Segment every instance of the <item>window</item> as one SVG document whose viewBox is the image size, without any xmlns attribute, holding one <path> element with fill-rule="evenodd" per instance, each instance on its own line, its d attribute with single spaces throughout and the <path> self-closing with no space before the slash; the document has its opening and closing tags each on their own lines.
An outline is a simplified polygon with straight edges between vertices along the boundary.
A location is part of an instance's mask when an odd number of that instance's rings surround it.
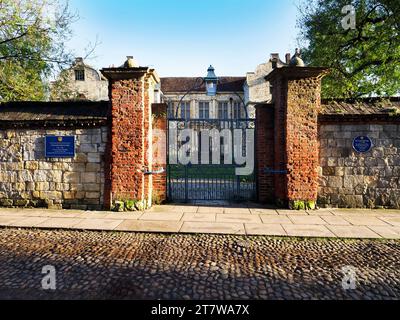
<svg viewBox="0 0 400 320">
<path fill-rule="evenodd" d="M 190 119 L 190 102 L 182 102 L 181 105 L 181 111 L 180 109 L 181 114 L 181 118 L 184 119 Z"/>
<path fill-rule="evenodd" d="M 215 96 L 217 91 L 217 87 L 215 83 L 211 82 L 207 82 L 206 84 L 207 94 L 209 96 Z"/>
<path fill-rule="evenodd" d="M 78 81 L 85 81 L 85 71 L 82 69 L 77 69 L 79 70 L 75 70 L 75 80 Z"/>
<path fill-rule="evenodd" d="M 242 117 L 242 110 L 241 103 L 239 102 L 234 102 L 233 104 L 233 108 L 234 118 L 237 119 L 241 119 Z"/>
<path fill-rule="evenodd" d="M 169 102 L 168 105 L 168 117 L 170 118 L 174 118 L 176 117 L 176 113 L 175 104 L 174 102 Z"/>
<path fill-rule="evenodd" d="M 219 102 L 218 109 L 218 118 L 221 119 L 229 119 L 229 106 L 228 102 Z"/>
<path fill-rule="evenodd" d="M 209 102 L 200 102 L 199 105 L 199 118 L 202 119 L 209 119 L 210 117 L 210 115 Z"/>
</svg>

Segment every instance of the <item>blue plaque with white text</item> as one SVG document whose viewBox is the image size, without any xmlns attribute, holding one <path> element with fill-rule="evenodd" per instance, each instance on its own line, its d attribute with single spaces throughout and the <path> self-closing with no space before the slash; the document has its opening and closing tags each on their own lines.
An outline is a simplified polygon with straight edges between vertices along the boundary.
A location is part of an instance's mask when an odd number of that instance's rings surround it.
<svg viewBox="0 0 400 320">
<path fill-rule="evenodd" d="M 360 137 L 356 137 L 353 141 L 353 148 L 356 152 L 361 153 L 366 153 L 370 151 L 372 149 L 373 145 L 372 141 L 369 137 L 365 136 L 358 136 Z"/>
<path fill-rule="evenodd" d="M 45 158 L 75 158 L 75 136 L 47 136 L 45 139 Z"/>
</svg>

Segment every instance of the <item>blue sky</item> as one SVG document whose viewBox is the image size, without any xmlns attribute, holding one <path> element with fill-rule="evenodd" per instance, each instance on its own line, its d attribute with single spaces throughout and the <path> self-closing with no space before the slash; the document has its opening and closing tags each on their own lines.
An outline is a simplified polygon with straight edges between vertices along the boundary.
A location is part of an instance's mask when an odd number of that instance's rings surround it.
<svg viewBox="0 0 400 320">
<path fill-rule="evenodd" d="M 79 12 L 80 20 L 73 25 L 74 37 L 68 44 L 77 56 L 83 55 L 88 42 L 94 42 L 97 36 L 101 44 L 96 48 L 95 57 L 88 62 L 98 68 L 122 64 L 127 55 L 133 55 L 140 65 L 154 67 L 160 76 L 203 76 L 211 63 L 216 69 L 217 75 L 234 76 L 243 76 L 246 72 L 253 71 L 257 65 L 267 60 L 272 52 L 279 52 L 283 60 L 285 52 L 293 53 L 296 46 L 296 34 L 297 0 L 113 0 L 70 0 L 71 7 Z"/>
</svg>

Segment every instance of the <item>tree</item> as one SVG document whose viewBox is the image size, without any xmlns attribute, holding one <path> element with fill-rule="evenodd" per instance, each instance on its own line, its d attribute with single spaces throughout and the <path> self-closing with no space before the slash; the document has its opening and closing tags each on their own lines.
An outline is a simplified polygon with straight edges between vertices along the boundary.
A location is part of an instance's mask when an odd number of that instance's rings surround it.
<svg viewBox="0 0 400 320">
<path fill-rule="evenodd" d="M 306 63 L 312 66 L 325 66 L 331 68 L 331 74 L 323 80 L 323 98 L 355 98 L 375 96 L 392 96 L 400 93 L 400 0 L 357 0 L 352 2 L 355 12 L 355 17 L 348 6 L 352 1 L 346 0 L 314 0 L 305 2 L 301 7 L 298 23 L 300 30 L 299 40 L 303 49 L 303 57 Z M 355 18 L 355 26 L 348 23 Z"/>
<path fill-rule="evenodd" d="M 70 25 L 76 20 L 76 15 L 71 13 L 67 2 L 63 0 L 0 0 L 0 101 L 21 100 L 44 100 L 48 92 L 48 79 L 56 71 L 72 63 L 72 54 L 66 49 L 65 44 L 71 35 Z"/>
</svg>

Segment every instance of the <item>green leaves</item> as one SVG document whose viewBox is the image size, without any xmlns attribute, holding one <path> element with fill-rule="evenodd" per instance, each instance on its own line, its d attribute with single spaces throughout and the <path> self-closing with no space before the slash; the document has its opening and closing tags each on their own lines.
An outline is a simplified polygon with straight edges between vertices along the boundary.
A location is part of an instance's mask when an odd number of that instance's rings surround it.
<svg viewBox="0 0 400 320">
<path fill-rule="evenodd" d="M 302 7 L 298 25 L 301 31 L 299 39 L 303 46 L 303 57 L 306 63 L 313 66 L 326 66 L 331 68 L 331 74 L 323 80 L 323 98 L 355 98 L 366 96 L 382 95 L 386 96 L 395 95 L 400 92 L 400 22 L 400 2 L 396 0 L 358 0 L 352 2 L 356 10 L 356 26 L 355 30 L 350 29 L 346 30 L 342 27 L 341 21 L 343 17 L 342 8 L 349 4 L 349 0 L 316 0 L 305 3 Z"/>
<path fill-rule="evenodd" d="M 48 87 L 47 79 L 57 70 L 71 63 L 72 55 L 65 49 L 65 42 L 69 39 L 71 32 L 69 27 L 76 17 L 69 12 L 68 4 L 61 0 L 0 0 L 0 100 L 4 101 L 15 100 L 43 100 L 47 97 Z"/>
<path fill-rule="evenodd" d="M 44 100 L 46 90 L 43 82 L 40 73 L 32 69 L 26 69 L 19 63 L 11 60 L 9 61 L 0 61 L 0 90 L 1 100 L 5 101 L 20 100 Z"/>
</svg>

